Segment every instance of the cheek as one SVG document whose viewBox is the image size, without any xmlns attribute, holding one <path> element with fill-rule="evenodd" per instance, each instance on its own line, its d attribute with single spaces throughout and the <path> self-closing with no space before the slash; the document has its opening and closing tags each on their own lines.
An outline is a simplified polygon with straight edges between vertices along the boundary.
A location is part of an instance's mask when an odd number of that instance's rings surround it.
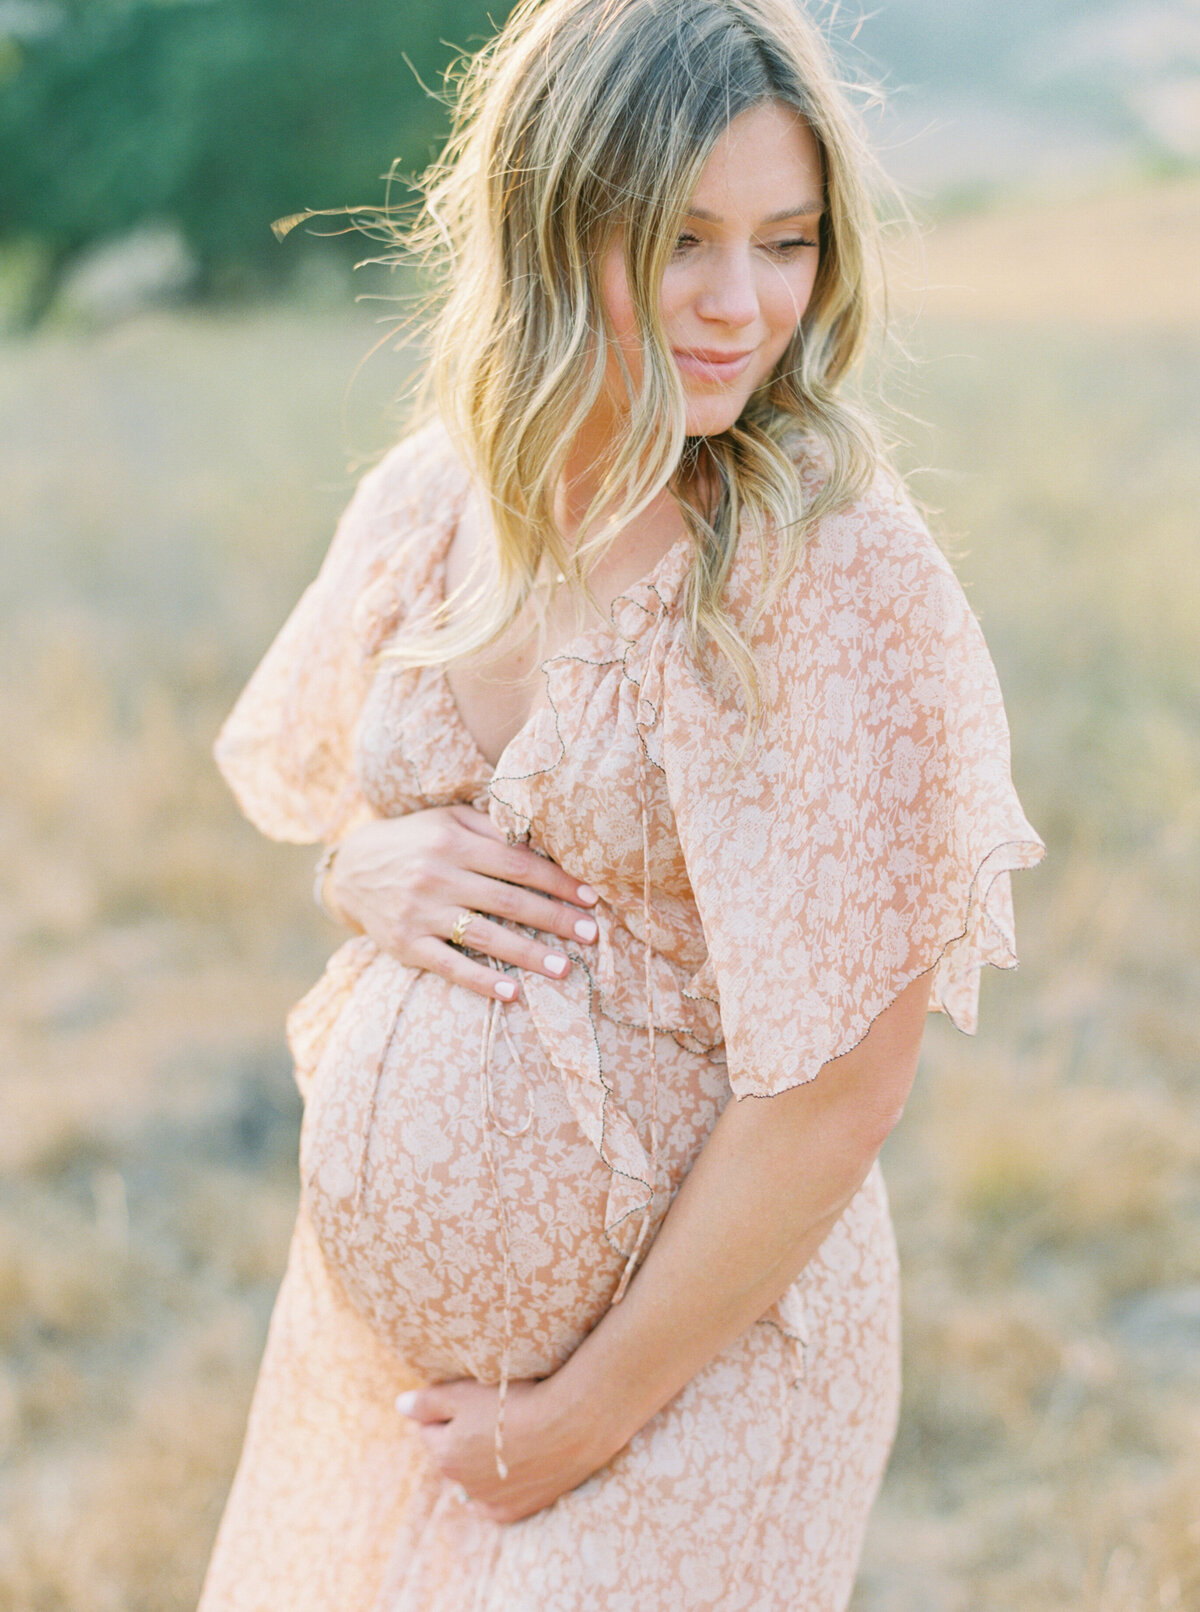
<svg viewBox="0 0 1200 1612">
<path fill-rule="evenodd" d="M 661 285 L 659 303 L 663 325 L 669 336 L 674 336 L 676 323 L 686 324 L 697 293 L 685 266 L 669 264 L 665 271 Z"/>
<path fill-rule="evenodd" d="M 816 273 L 815 265 L 813 268 L 794 269 L 787 273 L 776 276 L 767 287 L 761 303 L 766 321 L 774 336 L 789 338 L 799 323 L 811 299 Z"/>
<path fill-rule="evenodd" d="M 605 259 L 601 277 L 601 289 L 605 309 L 616 341 L 628 358 L 639 350 L 637 323 L 624 266 L 622 253 L 609 253 Z"/>
</svg>

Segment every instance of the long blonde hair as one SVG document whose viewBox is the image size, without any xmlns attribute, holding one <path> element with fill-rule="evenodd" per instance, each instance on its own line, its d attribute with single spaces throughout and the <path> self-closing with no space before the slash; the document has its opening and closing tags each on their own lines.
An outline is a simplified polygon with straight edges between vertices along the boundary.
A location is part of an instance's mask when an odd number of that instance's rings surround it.
<svg viewBox="0 0 1200 1612">
<path fill-rule="evenodd" d="M 486 647 L 517 620 L 548 565 L 588 599 L 587 571 L 614 534 L 667 486 L 677 499 L 694 546 L 682 600 L 695 647 L 710 639 L 734 670 L 753 715 L 758 705 L 754 659 L 721 602 L 743 522 L 756 534 L 772 594 L 799 561 L 813 523 L 863 490 L 881 457 L 871 420 L 837 390 L 860 356 L 869 326 L 876 221 L 867 179 L 871 162 L 821 34 L 795 0 L 521 0 L 498 36 L 461 71 L 452 136 L 440 160 L 424 178 L 424 214 L 399 243 L 433 270 L 441 293 L 432 324 L 428 379 L 432 403 L 490 501 L 498 579 L 392 644 L 387 653 L 411 664 L 451 660 Z M 695 186 L 712 149 L 734 117 L 765 102 L 781 102 L 805 118 L 822 155 L 825 189 L 817 279 L 803 321 L 777 369 L 730 430 L 701 440 L 686 437 L 684 397 L 659 312 L 659 287 Z M 642 384 L 629 387 L 629 420 L 572 548 L 555 521 L 555 502 L 568 451 L 603 388 L 611 337 L 598 282 L 600 257 L 618 230 L 623 236 L 627 274 L 644 353 Z M 786 439 L 799 431 L 814 439 L 829 472 L 807 505 Z"/>
</svg>

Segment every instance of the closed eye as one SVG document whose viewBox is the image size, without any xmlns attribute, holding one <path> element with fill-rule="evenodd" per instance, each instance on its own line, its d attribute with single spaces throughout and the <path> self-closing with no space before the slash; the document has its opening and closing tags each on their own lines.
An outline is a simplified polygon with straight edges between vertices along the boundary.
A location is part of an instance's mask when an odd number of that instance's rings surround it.
<svg viewBox="0 0 1200 1612">
<path fill-rule="evenodd" d="M 765 250 L 781 256 L 788 256 L 807 249 L 816 249 L 819 244 L 815 239 L 799 237 L 776 242 L 760 242 Z M 682 252 L 701 244 L 699 238 L 692 234 L 685 232 L 678 237 L 675 246 L 676 253 Z"/>
<path fill-rule="evenodd" d="M 817 241 L 806 238 L 796 238 L 777 242 L 763 243 L 768 251 L 784 256 L 793 255 L 804 249 L 815 249 L 818 245 Z"/>
</svg>

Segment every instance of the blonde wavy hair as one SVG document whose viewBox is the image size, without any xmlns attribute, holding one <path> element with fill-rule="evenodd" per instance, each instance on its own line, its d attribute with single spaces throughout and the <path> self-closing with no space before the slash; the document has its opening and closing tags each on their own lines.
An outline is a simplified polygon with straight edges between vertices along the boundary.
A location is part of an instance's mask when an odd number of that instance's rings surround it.
<svg viewBox="0 0 1200 1612">
<path fill-rule="evenodd" d="M 737 675 L 753 719 L 758 711 L 757 669 L 745 639 L 722 606 L 740 530 L 754 531 L 770 583 L 757 609 L 763 609 L 797 563 L 815 522 L 862 491 L 882 458 L 870 416 L 839 394 L 869 331 L 878 227 L 867 177 L 875 171 L 823 37 L 796 0 L 521 0 L 498 35 L 459 74 L 452 137 L 423 183 L 424 207 L 416 226 L 395 235 L 404 253 L 418 253 L 437 278 L 426 394 L 490 501 L 498 578 L 448 602 L 438 618 L 404 634 L 385 653 L 411 665 L 449 661 L 485 648 L 517 621 L 549 569 L 594 606 L 587 572 L 616 532 L 668 487 L 679 503 L 694 549 L 682 597 L 693 646 L 711 641 Z M 660 318 L 659 286 L 708 155 L 733 119 L 766 102 L 783 103 L 805 119 L 822 153 L 825 192 L 815 289 L 789 350 L 730 430 L 704 439 L 686 437 L 684 394 Z M 599 264 L 618 231 L 623 238 L 627 275 L 644 354 L 640 386 L 625 372 L 630 416 L 573 546 L 567 546 L 554 514 L 568 451 L 604 387 L 611 333 L 599 287 Z M 812 439 L 828 472 L 807 504 L 787 441 L 799 432 Z"/>
</svg>

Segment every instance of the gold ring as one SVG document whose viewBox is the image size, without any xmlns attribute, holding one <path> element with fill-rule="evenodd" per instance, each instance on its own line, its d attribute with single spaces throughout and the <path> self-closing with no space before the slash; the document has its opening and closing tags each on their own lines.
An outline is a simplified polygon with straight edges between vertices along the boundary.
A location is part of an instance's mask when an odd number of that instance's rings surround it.
<svg viewBox="0 0 1200 1612">
<path fill-rule="evenodd" d="M 459 914 L 451 931 L 449 939 L 451 945 L 457 948 L 462 947 L 466 930 L 473 919 L 480 915 L 472 911 L 463 909 Z"/>
</svg>

